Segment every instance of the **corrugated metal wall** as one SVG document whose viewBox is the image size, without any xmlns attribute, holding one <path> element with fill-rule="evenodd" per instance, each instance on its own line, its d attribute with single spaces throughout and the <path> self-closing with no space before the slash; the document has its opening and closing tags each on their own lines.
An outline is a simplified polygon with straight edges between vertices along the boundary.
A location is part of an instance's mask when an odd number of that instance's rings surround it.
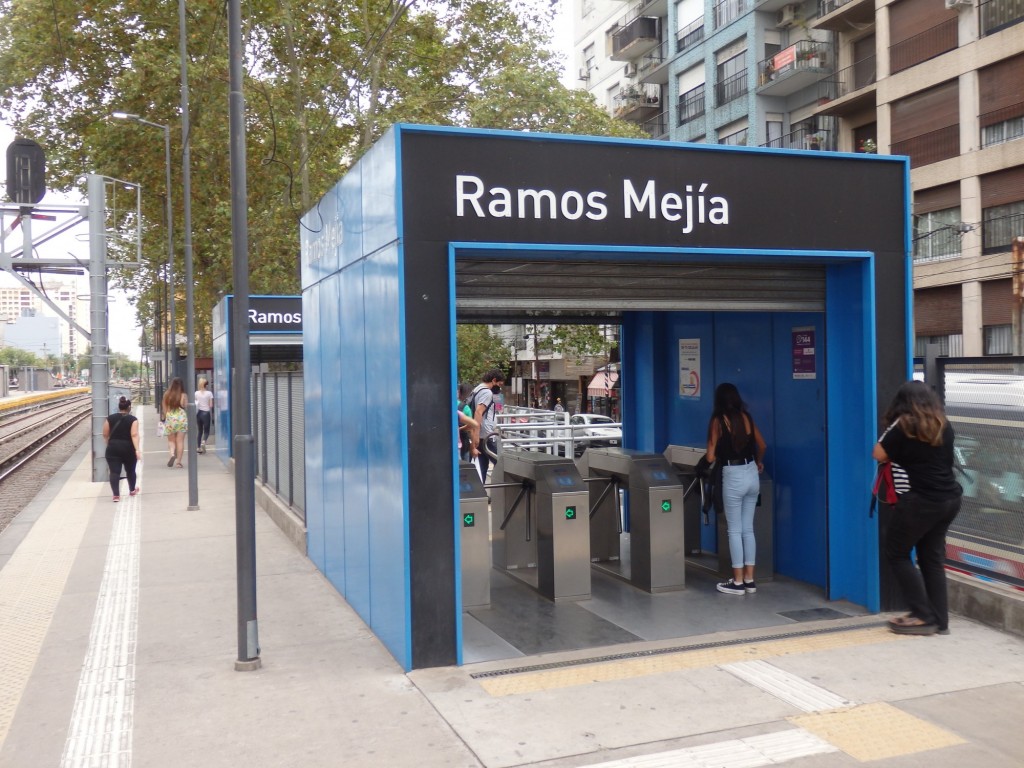
<svg viewBox="0 0 1024 768">
<path fill-rule="evenodd" d="M 256 475 L 305 519 L 304 382 L 302 372 L 261 372 L 252 377 L 253 432 L 256 442 Z"/>
</svg>

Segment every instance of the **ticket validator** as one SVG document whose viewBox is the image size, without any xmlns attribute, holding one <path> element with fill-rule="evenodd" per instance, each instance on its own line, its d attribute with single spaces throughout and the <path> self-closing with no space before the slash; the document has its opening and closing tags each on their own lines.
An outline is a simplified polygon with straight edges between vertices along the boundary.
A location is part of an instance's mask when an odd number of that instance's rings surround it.
<svg viewBox="0 0 1024 768">
<path fill-rule="evenodd" d="M 589 523 L 587 512 L 587 489 L 572 459 L 528 451 L 502 451 L 494 468 L 488 486 L 492 492 L 491 537 L 493 566 L 522 580 L 551 600 L 580 600 L 589 598 L 591 589 Z"/>
<path fill-rule="evenodd" d="M 461 462 L 459 466 L 459 519 L 463 610 L 490 606 L 490 563 L 488 509 L 488 498 L 475 463 Z"/>
<path fill-rule="evenodd" d="M 581 459 L 578 465 L 588 476 L 591 524 L 591 561 L 595 567 L 628 581 L 639 588 L 652 593 L 683 589 L 685 585 L 685 559 L 683 515 L 684 489 L 677 474 L 661 454 L 617 448 L 590 448 Z M 624 483 L 628 490 L 628 558 L 622 547 L 623 517 L 619 508 L 619 489 Z"/>
</svg>

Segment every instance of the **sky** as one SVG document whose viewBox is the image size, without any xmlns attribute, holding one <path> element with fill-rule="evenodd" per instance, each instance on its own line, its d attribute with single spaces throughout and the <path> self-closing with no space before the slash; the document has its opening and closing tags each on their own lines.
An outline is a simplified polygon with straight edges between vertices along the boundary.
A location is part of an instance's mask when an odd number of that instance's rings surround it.
<svg viewBox="0 0 1024 768">
<path fill-rule="evenodd" d="M 138 342 L 141 332 L 135 316 L 135 310 L 123 292 L 111 290 L 108 300 L 109 324 L 109 346 L 112 351 L 126 354 L 131 359 L 139 359 L 139 347 Z M 577 84 L 568 76 L 572 54 L 572 25 L 569 16 L 571 12 L 571 0 L 559 0 L 552 29 L 553 47 L 562 54 L 564 71 L 562 82 L 568 87 L 573 87 Z M 68 251 L 73 252 L 80 260 L 88 261 L 87 225 L 83 223 L 69 233 L 58 237 L 38 248 L 37 253 L 40 258 L 69 258 Z M 48 192 L 40 204 L 65 205 L 77 204 L 82 201 Z M 9 127 L 0 121 L 0 145 L 6 159 L 6 149 L 15 137 Z M 89 295 L 88 277 L 75 278 L 64 276 L 53 276 L 60 280 L 74 280 L 78 282 L 80 295 Z M 0 285 L 16 286 L 21 284 L 5 272 L 0 272 Z M 37 224 L 35 230 L 36 234 L 47 229 Z M 83 169 L 83 174 L 88 173 L 90 169 Z M 46 309 L 47 314 L 52 314 L 52 310 Z"/>
</svg>

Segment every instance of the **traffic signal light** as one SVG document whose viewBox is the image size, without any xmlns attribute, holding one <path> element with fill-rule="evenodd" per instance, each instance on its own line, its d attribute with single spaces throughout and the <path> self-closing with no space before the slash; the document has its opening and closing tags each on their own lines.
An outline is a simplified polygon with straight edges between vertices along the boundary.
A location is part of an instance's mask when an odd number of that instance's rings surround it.
<svg viewBox="0 0 1024 768">
<path fill-rule="evenodd" d="M 39 202 L 45 194 L 45 156 L 43 150 L 35 141 L 18 138 L 7 147 L 7 195 L 12 202 L 21 205 L 33 205 Z"/>
</svg>

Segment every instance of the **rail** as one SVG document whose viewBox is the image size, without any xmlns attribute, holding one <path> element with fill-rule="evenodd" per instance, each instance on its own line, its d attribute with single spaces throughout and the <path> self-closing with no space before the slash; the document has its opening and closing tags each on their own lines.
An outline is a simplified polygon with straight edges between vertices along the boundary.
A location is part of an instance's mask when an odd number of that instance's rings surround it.
<svg viewBox="0 0 1024 768">
<path fill-rule="evenodd" d="M 91 404 L 88 398 L 77 398 L 71 403 L 64 402 L 57 415 L 52 408 L 39 411 L 32 416 L 18 418 L 16 427 L 0 438 L 0 482 L 24 467 L 43 451 L 79 424 L 91 417 Z M 9 420 L 5 426 L 11 426 Z"/>
</svg>

